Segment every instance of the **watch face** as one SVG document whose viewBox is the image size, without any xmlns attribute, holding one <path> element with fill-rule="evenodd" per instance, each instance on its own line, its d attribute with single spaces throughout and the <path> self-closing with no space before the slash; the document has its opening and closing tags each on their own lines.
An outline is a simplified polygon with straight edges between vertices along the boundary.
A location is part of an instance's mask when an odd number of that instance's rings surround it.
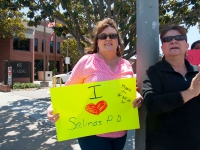
<svg viewBox="0 0 200 150">
<path fill-rule="evenodd" d="M 198 68 L 198 66 L 194 65 L 193 64 L 194 71 L 199 71 Z"/>
</svg>

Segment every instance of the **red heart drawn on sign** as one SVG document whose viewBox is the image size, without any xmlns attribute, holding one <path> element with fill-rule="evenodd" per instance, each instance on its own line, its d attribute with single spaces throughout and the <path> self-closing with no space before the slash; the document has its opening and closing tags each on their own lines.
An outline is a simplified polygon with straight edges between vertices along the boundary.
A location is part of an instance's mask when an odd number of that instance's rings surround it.
<svg viewBox="0 0 200 150">
<path fill-rule="evenodd" d="M 91 103 L 87 105 L 86 106 L 85 108 L 87 112 L 92 113 L 90 114 L 98 115 L 102 112 L 107 108 L 107 104 L 106 101 L 102 100 L 103 101 L 99 101 L 96 105 L 92 103 Z"/>
</svg>

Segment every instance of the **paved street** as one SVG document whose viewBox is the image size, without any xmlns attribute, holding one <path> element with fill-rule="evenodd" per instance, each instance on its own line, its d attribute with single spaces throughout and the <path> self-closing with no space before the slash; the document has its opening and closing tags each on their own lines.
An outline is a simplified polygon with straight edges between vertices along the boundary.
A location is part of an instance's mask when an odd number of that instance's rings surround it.
<svg viewBox="0 0 200 150">
<path fill-rule="evenodd" d="M 48 94 L 49 88 L 43 88 L 41 89 L 15 90 L 5 93 L 0 91 L 0 150 L 21 150 L 25 149 L 32 150 L 80 150 L 78 143 L 77 145 L 77 140 L 70 140 L 62 142 L 57 142 L 56 138 L 55 127 L 52 123 L 47 120 L 46 115 L 46 109 L 50 103 L 50 98 Z M 124 150 L 134 150 L 134 131 L 129 131 L 126 145 Z"/>
</svg>

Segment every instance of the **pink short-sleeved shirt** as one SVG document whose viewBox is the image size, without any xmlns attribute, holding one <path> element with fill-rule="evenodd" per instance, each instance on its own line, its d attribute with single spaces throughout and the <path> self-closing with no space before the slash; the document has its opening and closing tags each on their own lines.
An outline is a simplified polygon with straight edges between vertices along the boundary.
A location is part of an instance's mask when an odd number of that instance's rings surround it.
<svg viewBox="0 0 200 150">
<path fill-rule="evenodd" d="M 129 78 L 133 77 L 134 74 L 133 73 L 132 67 L 128 61 L 124 59 L 121 58 L 113 72 L 103 59 L 99 58 L 97 54 L 96 53 L 94 54 L 89 54 L 82 57 L 75 66 L 72 71 L 72 73 L 70 77 L 66 83 L 64 84 L 66 85 L 79 84 L 91 82 L 97 82 L 101 81 L 112 80 L 122 78 Z M 120 132 L 115 132 L 97 135 L 97 136 L 104 137 L 116 138 L 121 137 L 125 135 L 127 131 L 118 131 Z"/>
</svg>

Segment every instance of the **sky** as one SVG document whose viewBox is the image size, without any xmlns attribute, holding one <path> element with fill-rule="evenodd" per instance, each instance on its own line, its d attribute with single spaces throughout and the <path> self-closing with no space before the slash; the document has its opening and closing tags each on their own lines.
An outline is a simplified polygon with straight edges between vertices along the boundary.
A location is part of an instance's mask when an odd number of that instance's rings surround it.
<svg viewBox="0 0 200 150">
<path fill-rule="evenodd" d="M 189 50 L 191 47 L 192 43 L 198 40 L 200 40 L 200 32 L 198 31 L 199 29 L 197 27 L 197 25 L 192 27 L 188 30 L 187 36 L 189 45 L 190 45 Z"/>
</svg>

